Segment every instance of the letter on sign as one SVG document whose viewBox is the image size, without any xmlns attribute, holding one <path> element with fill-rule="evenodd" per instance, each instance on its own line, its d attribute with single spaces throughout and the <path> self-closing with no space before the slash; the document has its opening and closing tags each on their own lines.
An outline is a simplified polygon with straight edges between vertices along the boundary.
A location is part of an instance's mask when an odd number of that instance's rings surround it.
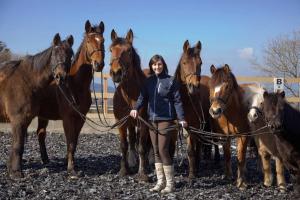
<svg viewBox="0 0 300 200">
<path fill-rule="evenodd" d="M 285 90 L 284 89 L 284 78 L 274 78 L 274 92 L 281 91 Z"/>
</svg>

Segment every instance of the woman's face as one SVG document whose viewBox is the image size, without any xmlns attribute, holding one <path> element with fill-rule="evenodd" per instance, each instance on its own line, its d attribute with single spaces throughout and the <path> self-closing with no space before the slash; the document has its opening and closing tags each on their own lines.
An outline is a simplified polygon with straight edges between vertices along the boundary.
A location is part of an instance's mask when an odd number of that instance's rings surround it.
<svg viewBox="0 0 300 200">
<path fill-rule="evenodd" d="M 158 60 L 158 61 L 152 64 L 152 68 L 154 72 L 156 75 L 160 74 L 163 70 L 163 64 L 161 60 Z"/>
</svg>

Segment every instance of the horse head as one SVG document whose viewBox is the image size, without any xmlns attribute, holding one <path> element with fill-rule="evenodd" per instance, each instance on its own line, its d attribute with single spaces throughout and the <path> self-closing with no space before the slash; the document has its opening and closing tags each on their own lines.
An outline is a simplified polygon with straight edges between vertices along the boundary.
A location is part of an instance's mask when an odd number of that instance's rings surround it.
<svg viewBox="0 0 300 200">
<path fill-rule="evenodd" d="M 91 63 L 92 63 L 94 71 L 99 72 L 103 70 L 105 64 L 104 61 L 105 54 L 104 43 L 104 39 L 103 35 L 104 29 L 104 23 L 101 21 L 98 26 L 92 26 L 89 21 L 88 19 L 85 24 L 85 40 L 84 40 L 86 51 L 86 59 Z"/>
<path fill-rule="evenodd" d="M 200 56 L 201 48 L 201 43 L 199 40 L 197 43 L 194 47 L 190 47 L 189 42 L 190 41 L 186 40 L 183 46 L 183 53 L 180 59 L 175 75 L 178 81 L 179 81 L 185 85 L 186 85 L 189 93 L 192 94 L 200 88 L 200 78 L 202 61 Z"/>
<path fill-rule="evenodd" d="M 213 64 L 210 69 L 212 74 L 212 76 L 210 82 L 210 99 L 211 105 L 209 111 L 210 115 L 215 119 L 219 118 L 230 104 L 233 98 L 233 92 L 238 89 L 238 85 L 236 80 L 229 67 L 226 63 L 223 67 L 217 69 Z"/>
<path fill-rule="evenodd" d="M 111 35 L 112 45 L 111 43 L 110 49 L 111 53 L 110 66 L 110 74 L 112 78 L 113 81 L 117 83 L 121 82 L 123 79 L 131 73 L 131 69 L 134 63 L 133 64 L 134 57 L 133 59 L 134 49 L 132 44 L 133 40 L 133 33 L 131 29 L 127 32 L 126 38 L 124 38 L 118 37 L 116 32 L 112 29 Z"/>
<path fill-rule="evenodd" d="M 265 117 L 266 122 L 269 127 L 273 133 L 281 129 L 283 125 L 284 110 L 285 100 L 285 95 L 284 91 L 275 93 L 268 93 L 266 90 L 263 95 L 264 100 L 263 103 L 263 113 Z"/>
<path fill-rule="evenodd" d="M 73 55 L 72 44 L 73 46 L 74 40 L 72 34 L 65 39 L 67 40 L 61 41 L 60 35 L 57 33 L 54 37 L 53 39 L 51 56 L 50 60 L 50 64 L 52 71 L 53 76 L 58 84 L 59 84 L 66 79 L 65 78 L 70 68 Z"/>
<path fill-rule="evenodd" d="M 245 93 L 246 98 L 245 100 L 249 111 L 248 112 L 247 116 L 248 120 L 250 123 L 254 123 L 258 121 L 260 119 L 262 119 L 262 108 L 263 102 L 264 100 L 263 95 L 266 90 L 262 87 L 260 85 L 252 84 L 253 85 L 249 85 L 249 91 L 245 91 L 246 95 Z"/>
</svg>

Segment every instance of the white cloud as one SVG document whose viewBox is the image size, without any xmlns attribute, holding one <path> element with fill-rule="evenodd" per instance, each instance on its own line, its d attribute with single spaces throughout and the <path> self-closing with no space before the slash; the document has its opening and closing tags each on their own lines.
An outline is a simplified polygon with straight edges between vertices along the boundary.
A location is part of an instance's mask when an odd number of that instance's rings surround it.
<svg viewBox="0 0 300 200">
<path fill-rule="evenodd" d="M 246 48 L 245 48 L 238 50 L 238 55 L 239 53 L 240 58 L 244 59 L 248 59 L 252 58 L 254 50 L 252 49 L 254 48 L 248 47 Z"/>
</svg>

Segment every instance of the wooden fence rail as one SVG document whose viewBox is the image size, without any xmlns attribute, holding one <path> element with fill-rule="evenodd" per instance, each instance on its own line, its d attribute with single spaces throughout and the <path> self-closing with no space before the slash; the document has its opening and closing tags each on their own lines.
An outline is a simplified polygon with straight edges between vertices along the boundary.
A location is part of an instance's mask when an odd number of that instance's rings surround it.
<svg viewBox="0 0 300 200">
<path fill-rule="evenodd" d="M 113 93 L 109 93 L 108 90 L 108 82 L 110 78 L 110 74 L 103 74 L 103 84 L 104 88 L 103 95 L 104 98 L 103 103 L 103 107 L 104 115 L 108 117 L 109 118 L 113 118 L 112 109 L 112 105 L 109 105 L 109 99 L 110 101 L 113 97 Z M 245 76 L 237 76 L 237 80 L 240 84 L 242 82 L 249 83 L 253 82 L 264 83 L 273 84 L 274 78 L 275 77 L 265 77 Z M 285 82 L 290 83 L 296 83 L 300 84 L 300 78 L 285 78 Z M 298 103 L 300 102 L 300 98 L 298 97 L 287 97 L 287 101 L 291 102 L 292 103 Z M 97 117 L 97 114 L 95 114 L 95 105 L 93 105 L 88 115 L 92 118 Z M 99 99 L 101 99 L 101 93 L 97 91 L 96 96 Z M 95 78 L 101 78 L 100 73 L 95 73 Z M 93 92 L 92 95 L 93 97 Z"/>
</svg>

